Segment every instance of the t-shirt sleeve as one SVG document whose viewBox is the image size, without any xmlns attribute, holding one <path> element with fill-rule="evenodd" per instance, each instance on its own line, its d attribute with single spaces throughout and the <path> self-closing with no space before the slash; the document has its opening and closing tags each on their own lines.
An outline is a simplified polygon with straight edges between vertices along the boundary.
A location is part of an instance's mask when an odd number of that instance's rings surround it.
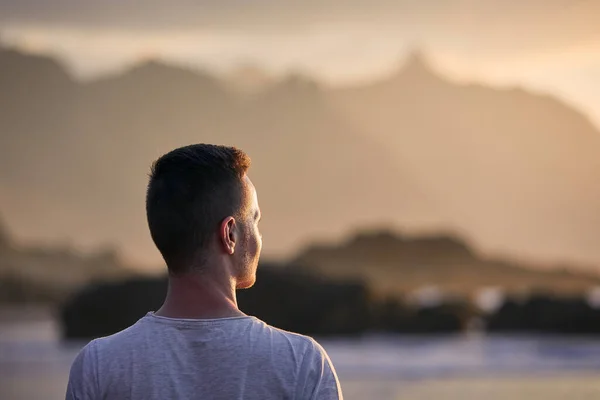
<svg viewBox="0 0 600 400">
<path fill-rule="evenodd" d="M 337 375 L 333 365 L 328 355 L 321 345 L 311 339 L 311 343 L 304 355 L 297 382 L 296 400 L 343 400 L 343 396 Z"/>
<path fill-rule="evenodd" d="M 71 367 L 66 393 L 66 400 L 90 400 L 99 399 L 98 391 L 96 353 L 95 342 L 93 341 L 82 349 L 75 359 Z"/>
</svg>

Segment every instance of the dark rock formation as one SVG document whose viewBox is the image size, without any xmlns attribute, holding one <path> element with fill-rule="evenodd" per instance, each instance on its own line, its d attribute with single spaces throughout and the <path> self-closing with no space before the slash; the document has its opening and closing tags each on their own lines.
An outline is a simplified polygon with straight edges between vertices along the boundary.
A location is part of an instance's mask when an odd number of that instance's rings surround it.
<svg viewBox="0 0 600 400">
<path fill-rule="evenodd" d="M 238 292 L 240 308 L 246 313 L 257 317 L 279 328 L 307 334 L 356 334 L 366 331 L 371 325 L 371 308 L 367 288 L 360 283 L 338 283 L 322 280 L 299 271 L 293 271 L 288 268 L 269 266 L 260 266 L 256 285 L 251 289 Z M 61 312 L 64 337 L 69 338 L 90 338 L 108 335 L 124 329 L 134 323 L 148 312 L 159 308 L 164 298 L 167 286 L 165 278 L 138 278 L 119 283 L 92 284 L 71 298 L 64 306 Z"/>
<path fill-rule="evenodd" d="M 488 317 L 487 330 L 492 333 L 501 332 L 532 333 L 573 334 L 600 334 L 600 310 L 594 308 L 588 304 L 583 297 L 567 297 L 559 298 L 546 295 L 535 295 L 523 302 L 512 299 L 505 302 L 503 306 L 495 313 Z"/>
<path fill-rule="evenodd" d="M 377 312 L 375 329 L 386 332 L 391 332 L 407 334 L 430 334 L 459 332 L 464 330 L 472 311 L 471 307 L 466 303 L 456 302 L 425 307 L 410 307 L 399 302 L 393 299 L 389 299 L 382 304 L 377 308 Z"/>
<path fill-rule="evenodd" d="M 64 338 L 83 338 L 87 339 L 109 335 L 124 329 L 131 325 L 148 312 L 159 308 L 163 301 L 166 293 L 167 281 L 163 278 L 137 278 L 118 283 L 107 283 L 91 284 L 75 295 L 63 306 L 60 315 Z"/>
<path fill-rule="evenodd" d="M 307 273 L 303 269 L 290 266 L 267 265 L 259 267 L 256 285 L 250 289 L 237 292 L 240 309 L 249 315 L 253 315 L 276 327 L 308 335 L 356 335 L 371 331 L 383 331 L 403 333 L 435 333 L 460 331 L 464 326 L 466 308 L 458 303 L 419 309 L 408 308 L 393 301 L 380 302 L 373 299 L 366 285 L 360 282 L 326 280 Z M 116 284 L 92 284 L 73 297 L 64 306 L 61 313 L 64 336 L 68 338 L 91 338 L 112 334 L 128 327 L 148 312 L 159 308 L 166 294 L 166 278 L 139 278 Z"/>
<path fill-rule="evenodd" d="M 367 331 L 372 325 L 372 303 L 366 286 L 360 282 L 337 282 L 321 279 L 291 267 L 283 268 L 264 266 L 259 270 L 256 284 L 252 289 L 238 292 L 240 307 L 244 312 L 257 317 L 279 328 L 307 334 L 329 335 L 358 334 Z"/>
</svg>

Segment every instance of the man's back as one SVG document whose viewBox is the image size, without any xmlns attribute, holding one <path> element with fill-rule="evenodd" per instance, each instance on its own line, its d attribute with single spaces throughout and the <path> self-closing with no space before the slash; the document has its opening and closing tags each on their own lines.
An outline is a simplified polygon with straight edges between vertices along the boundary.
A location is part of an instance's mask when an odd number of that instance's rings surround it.
<svg viewBox="0 0 600 400">
<path fill-rule="evenodd" d="M 165 318 L 149 313 L 130 328 L 111 336 L 92 341 L 79 355 L 73 365 L 67 391 L 67 399 L 244 399 L 341 399 L 342 395 L 334 369 L 327 355 L 320 345 L 310 338 L 276 329 L 253 317 L 246 316 L 230 318 L 195 320 Z"/>
</svg>

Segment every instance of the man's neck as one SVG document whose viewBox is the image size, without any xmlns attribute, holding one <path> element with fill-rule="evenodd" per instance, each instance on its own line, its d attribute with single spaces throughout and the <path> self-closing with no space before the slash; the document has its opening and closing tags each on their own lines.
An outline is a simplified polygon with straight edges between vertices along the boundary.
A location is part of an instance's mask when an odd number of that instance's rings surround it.
<svg viewBox="0 0 600 400">
<path fill-rule="evenodd" d="M 167 296 L 161 308 L 155 314 L 159 316 L 174 318 L 199 319 L 207 319 L 233 317 L 246 315 L 238 309 L 235 291 L 235 283 L 229 277 L 221 277 L 191 273 L 180 276 L 170 276 Z"/>
</svg>

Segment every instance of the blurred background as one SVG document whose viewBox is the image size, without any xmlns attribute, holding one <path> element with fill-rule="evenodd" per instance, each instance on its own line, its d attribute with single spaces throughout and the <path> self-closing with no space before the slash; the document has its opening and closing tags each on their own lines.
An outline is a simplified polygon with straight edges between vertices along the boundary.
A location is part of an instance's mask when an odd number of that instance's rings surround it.
<svg viewBox="0 0 600 400">
<path fill-rule="evenodd" d="M 236 145 L 254 159 L 250 174 L 257 188 L 263 214 L 264 249 L 256 287 L 238 293 L 241 309 L 278 327 L 312 335 L 323 344 L 337 367 L 346 399 L 533 399 L 598 398 L 600 387 L 600 0 L 377 0 L 371 1 L 171 0 L 86 0 L 0 0 L 0 398 L 5 399 L 63 399 L 70 363 L 88 339 L 117 332 L 160 305 L 165 292 L 164 266 L 149 237 L 143 207 L 150 162 L 174 147 L 201 142 Z"/>
</svg>

